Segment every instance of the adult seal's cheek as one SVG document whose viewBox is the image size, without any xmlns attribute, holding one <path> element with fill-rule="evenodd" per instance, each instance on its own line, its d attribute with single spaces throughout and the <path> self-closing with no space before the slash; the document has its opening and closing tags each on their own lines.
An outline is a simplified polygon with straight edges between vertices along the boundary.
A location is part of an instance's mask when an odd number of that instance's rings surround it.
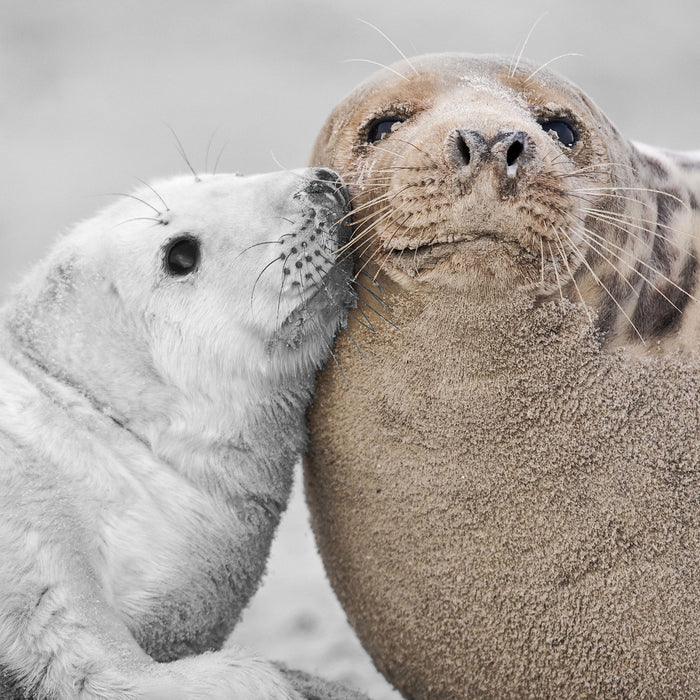
<svg viewBox="0 0 700 700">
<path fill-rule="evenodd" d="M 697 155 L 672 153 L 628 142 L 579 89 L 548 71 L 494 57 L 439 55 L 416 58 L 375 75 L 336 108 L 319 136 L 311 162 L 336 168 L 347 180 L 356 207 L 355 246 L 363 324 L 351 320 L 349 330 L 363 357 L 349 338 L 341 337 L 333 349 L 346 378 L 332 365 L 321 377 L 308 418 L 312 441 L 304 466 L 314 532 L 331 582 L 361 640 L 380 670 L 409 698 L 512 697 L 693 697 L 698 691 L 698 516 L 700 447 L 697 273 L 700 186 Z M 375 127 L 384 117 L 401 118 L 389 131 Z"/>
</svg>

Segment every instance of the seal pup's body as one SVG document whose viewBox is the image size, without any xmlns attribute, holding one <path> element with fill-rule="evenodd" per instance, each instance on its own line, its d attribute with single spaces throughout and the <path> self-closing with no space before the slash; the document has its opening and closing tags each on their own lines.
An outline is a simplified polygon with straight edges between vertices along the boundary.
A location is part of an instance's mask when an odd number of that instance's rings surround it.
<svg viewBox="0 0 700 700">
<path fill-rule="evenodd" d="M 389 679 L 411 698 L 534 697 L 698 697 L 700 673 L 699 619 L 700 377 L 699 339 L 700 161 L 696 153 L 674 153 L 628 142 L 582 91 L 546 69 L 497 57 L 451 54 L 419 57 L 376 74 L 337 105 L 319 136 L 310 162 L 339 170 L 353 195 L 357 268 L 365 287 L 380 285 L 391 327 L 369 311 L 364 326 L 351 321 L 352 334 L 364 356 L 342 338 L 335 347 L 350 389 L 332 368 L 323 373 L 309 418 L 313 443 L 306 462 L 306 484 L 313 525 L 329 577 L 362 642 Z"/>
<path fill-rule="evenodd" d="M 276 668 L 235 649 L 206 653 L 221 646 L 262 577 L 273 534 L 290 492 L 294 464 L 308 444 L 303 412 L 312 397 L 317 369 L 321 366 L 353 300 L 346 264 L 335 264 L 332 254 L 347 234 L 337 223 L 347 211 L 347 200 L 330 170 L 313 170 L 248 177 L 222 175 L 175 178 L 135 192 L 69 232 L 19 286 L 0 312 L 0 603 L 0 665 L 6 683 L 31 698 L 188 698 L 300 698 Z"/>
</svg>

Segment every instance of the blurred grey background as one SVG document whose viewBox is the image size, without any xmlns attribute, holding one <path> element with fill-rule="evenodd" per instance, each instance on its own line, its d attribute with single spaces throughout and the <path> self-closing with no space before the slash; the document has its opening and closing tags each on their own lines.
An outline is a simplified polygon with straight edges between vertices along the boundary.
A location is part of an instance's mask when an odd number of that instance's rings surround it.
<svg viewBox="0 0 700 700">
<path fill-rule="evenodd" d="M 608 0 L 491 0 L 473 3 L 465 0 L 265 0 L 0 0 L 0 237 L 4 262 L 0 278 L 0 301 L 28 263 L 40 256 L 56 233 L 110 201 L 103 193 L 128 191 L 136 181 L 186 171 L 167 123 L 177 132 L 196 169 L 211 167 L 223 147 L 218 170 L 251 173 L 305 165 L 315 135 L 333 105 L 374 69 L 370 64 L 344 61 L 360 58 L 387 64 L 400 58 L 388 42 L 358 19 L 367 20 L 380 28 L 408 54 L 449 50 L 514 54 L 537 19 L 546 12 L 528 42 L 524 55 L 540 63 L 572 51 L 583 56 L 559 59 L 553 66 L 584 88 L 629 138 L 680 149 L 699 149 L 700 95 L 700 3 L 693 1 Z M 299 487 L 276 543 L 265 584 L 234 636 L 236 641 L 288 663 L 363 686 L 378 700 L 397 697 L 374 671 L 354 638 L 326 582 L 309 531 Z"/>
</svg>

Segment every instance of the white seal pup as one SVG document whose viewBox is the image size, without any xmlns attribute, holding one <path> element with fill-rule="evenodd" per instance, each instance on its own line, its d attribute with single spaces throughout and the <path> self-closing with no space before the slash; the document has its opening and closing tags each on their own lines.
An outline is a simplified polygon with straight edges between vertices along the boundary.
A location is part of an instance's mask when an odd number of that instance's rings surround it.
<svg viewBox="0 0 700 700">
<path fill-rule="evenodd" d="M 0 312 L 0 663 L 6 697 L 106 699 L 289 699 L 301 697 L 278 668 L 233 648 L 220 648 L 261 579 L 271 540 L 290 491 L 294 464 L 308 444 L 304 413 L 314 391 L 315 378 L 354 301 L 347 262 L 336 262 L 333 253 L 350 235 L 342 222 L 348 211 L 347 196 L 332 170 L 308 170 L 256 176 L 210 175 L 176 178 L 141 188 L 70 231 L 24 279 Z"/>
<path fill-rule="evenodd" d="M 697 153 L 673 153 L 629 142 L 582 90 L 545 68 L 492 56 L 440 54 L 411 59 L 371 76 L 334 109 L 319 136 L 310 162 L 338 170 L 353 194 L 357 267 L 366 286 L 381 285 L 391 327 L 368 310 L 365 326 L 350 320 L 353 343 L 341 337 L 335 349 L 349 388 L 332 366 L 322 375 L 309 417 L 312 440 L 306 463 L 306 490 L 317 540 L 331 582 L 363 644 L 381 670 L 408 697 L 417 699 L 494 698 L 700 698 L 700 398 L 700 159 Z M 360 286 L 359 303 L 370 295 Z"/>
</svg>

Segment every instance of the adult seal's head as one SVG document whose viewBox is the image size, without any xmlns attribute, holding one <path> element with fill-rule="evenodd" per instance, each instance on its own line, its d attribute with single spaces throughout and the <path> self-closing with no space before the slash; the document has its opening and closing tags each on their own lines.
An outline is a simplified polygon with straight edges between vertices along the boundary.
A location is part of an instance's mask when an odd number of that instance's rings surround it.
<svg viewBox="0 0 700 700">
<path fill-rule="evenodd" d="M 690 232 L 697 226 L 697 160 L 633 144 L 623 137 L 581 90 L 550 71 L 523 62 L 516 67 L 503 58 L 447 54 L 420 57 L 375 75 L 336 107 L 319 135 L 311 160 L 340 170 L 350 183 L 356 209 L 358 251 L 373 274 L 378 269 L 407 290 L 413 281 L 458 288 L 476 295 L 502 297 L 517 288 L 543 298 L 567 297 L 597 310 L 599 323 L 616 343 L 656 339 L 677 328 L 680 313 L 692 296 L 696 267 Z"/>
<path fill-rule="evenodd" d="M 698 271 L 700 161 L 696 155 L 673 153 L 628 142 L 580 89 L 546 69 L 501 58 L 448 54 L 418 57 L 375 74 L 336 107 L 318 137 L 311 163 L 336 168 L 348 182 L 355 209 L 354 245 L 363 324 L 350 322 L 357 347 L 342 338 L 335 350 L 350 388 L 332 367 L 323 374 L 309 418 L 313 441 L 305 472 L 314 528 L 334 588 L 374 661 L 408 697 L 424 698 L 616 695 L 690 697 L 697 691 L 698 521 L 699 421 L 697 407 Z"/>
</svg>

